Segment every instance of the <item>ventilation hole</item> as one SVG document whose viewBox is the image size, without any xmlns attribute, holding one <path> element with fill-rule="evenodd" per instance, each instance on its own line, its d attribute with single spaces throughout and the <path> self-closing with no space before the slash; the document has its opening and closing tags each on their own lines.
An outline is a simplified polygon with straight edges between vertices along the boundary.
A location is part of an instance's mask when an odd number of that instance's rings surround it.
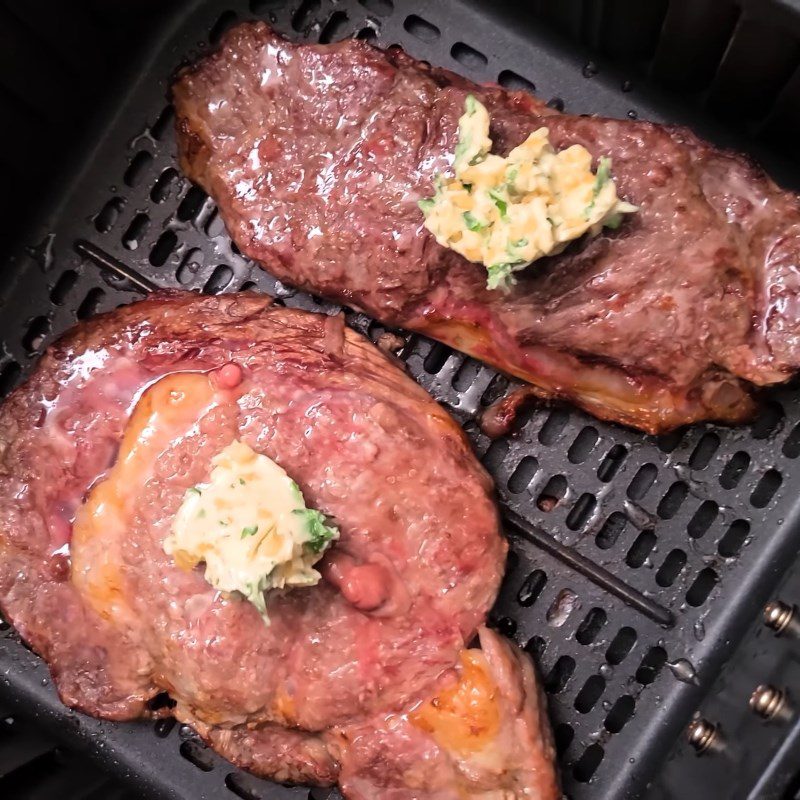
<svg viewBox="0 0 800 800">
<path fill-rule="evenodd" d="M 237 22 L 237 14 L 232 10 L 225 10 L 220 16 L 212 27 L 209 33 L 209 41 L 213 44 L 217 44 L 225 32 L 231 28 Z"/>
<path fill-rule="evenodd" d="M 80 305 L 76 313 L 78 319 L 83 320 L 95 315 L 98 311 L 102 302 L 105 297 L 105 292 L 99 288 L 94 288 L 89 291 Z"/>
<path fill-rule="evenodd" d="M 547 577 L 545 572 L 537 569 L 530 573 L 523 583 L 517 595 L 517 602 L 524 607 L 530 607 L 539 597 L 547 582 Z"/>
<path fill-rule="evenodd" d="M 613 512 L 608 518 L 598 533 L 595 539 L 595 543 L 599 548 L 604 550 L 609 549 L 615 544 L 626 527 L 628 522 L 627 518 L 622 512 Z"/>
<path fill-rule="evenodd" d="M 578 608 L 580 604 L 576 593 L 569 589 L 562 589 L 553 601 L 546 613 L 546 621 L 553 627 L 557 628 L 562 627 L 574 610 Z"/>
<path fill-rule="evenodd" d="M 174 110 L 172 105 L 167 105 L 162 111 L 156 120 L 150 128 L 150 132 L 153 137 L 158 140 L 161 140 L 165 132 L 170 128 L 174 118 Z"/>
<path fill-rule="evenodd" d="M 538 436 L 540 443 L 550 447 L 558 438 L 566 424 L 569 418 L 569 412 L 564 409 L 558 408 L 551 412 L 541 429 Z"/>
<path fill-rule="evenodd" d="M 21 367 L 17 362 L 12 360 L 4 364 L 0 369 L 0 398 L 5 397 L 14 387 L 21 373 Z"/>
<path fill-rule="evenodd" d="M 642 499 L 652 486 L 655 481 L 657 474 L 657 468 L 652 464 L 648 463 L 640 467 L 627 489 L 627 494 L 630 499 L 636 501 Z"/>
<path fill-rule="evenodd" d="M 211 238 L 215 238 L 221 236 L 224 232 L 224 224 L 219 214 L 218 209 L 214 208 L 212 212 L 205 221 L 204 229 L 207 235 Z"/>
<path fill-rule="evenodd" d="M 509 479 L 507 485 L 510 492 L 517 494 L 523 492 L 529 485 L 532 479 L 538 470 L 538 463 L 537 459 L 531 456 L 525 456 L 519 463 Z"/>
<path fill-rule="evenodd" d="M 188 740 L 182 742 L 179 749 L 182 756 L 195 766 L 206 772 L 213 770 L 213 757 L 206 747 L 196 740 Z"/>
<path fill-rule="evenodd" d="M 763 405 L 759 414 L 752 426 L 752 432 L 753 438 L 760 440 L 768 438 L 776 432 L 780 427 L 785 415 L 783 407 L 778 403 L 774 401 L 769 401 Z"/>
<path fill-rule="evenodd" d="M 748 537 L 750 532 L 750 524 L 744 520 L 735 520 L 731 524 L 726 532 L 720 540 L 717 548 L 720 555 L 726 558 L 734 558 L 738 556 Z"/>
<path fill-rule="evenodd" d="M 263 780 L 238 772 L 236 773 L 229 773 L 225 778 L 225 786 L 232 792 L 244 800 L 264 800 L 264 796 L 261 791 L 263 787 Z"/>
<path fill-rule="evenodd" d="M 214 270 L 202 290 L 204 294 L 217 294 L 223 291 L 230 283 L 234 275 L 233 271 L 229 266 L 223 265 L 219 265 Z"/>
<path fill-rule="evenodd" d="M 693 607 L 698 607 L 704 604 L 714 587 L 718 581 L 718 575 L 712 568 L 708 567 L 700 571 L 686 594 L 686 602 Z"/>
<path fill-rule="evenodd" d="M 719 447 L 720 443 L 719 435 L 709 432 L 703 435 L 695 447 L 689 459 L 689 467 L 694 470 L 701 470 L 706 468 Z"/>
<path fill-rule="evenodd" d="M 614 478 L 627 457 L 627 449 L 622 445 L 617 444 L 612 447 L 604 458 L 598 468 L 597 474 L 599 479 L 604 482 L 609 482 Z"/>
<path fill-rule="evenodd" d="M 39 316 L 32 320 L 25 334 L 22 339 L 22 345 L 29 355 L 38 351 L 43 343 L 46 336 L 50 330 L 51 324 L 47 317 L 43 316 Z"/>
<path fill-rule="evenodd" d="M 257 284 L 253 281 L 248 280 L 244 281 L 240 287 L 239 291 L 243 292 L 247 292 L 257 290 Z"/>
<path fill-rule="evenodd" d="M 404 26 L 405 30 L 424 42 L 430 42 L 439 38 L 441 34 L 439 28 L 421 17 L 412 14 L 407 17 L 404 22 Z"/>
<path fill-rule="evenodd" d="M 610 644 L 606 652 L 606 661 L 612 665 L 617 665 L 623 662 L 633 648 L 637 639 L 637 635 L 635 630 L 627 626 L 620 629 Z"/>
<path fill-rule="evenodd" d="M 559 97 L 554 97 L 547 101 L 546 105 L 551 108 L 560 112 L 563 112 L 565 108 L 565 103 L 563 99 Z"/>
<path fill-rule="evenodd" d="M 53 287 L 50 293 L 50 299 L 53 304 L 58 305 L 62 305 L 71 290 L 77 281 L 78 277 L 78 273 L 73 270 L 66 270 L 59 278 Z"/>
<path fill-rule="evenodd" d="M 793 428 L 793 429 L 784 443 L 783 448 L 783 453 L 787 458 L 794 459 L 800 455 L 800 423 Z"/>
<path fill-rule="evenodd" d="M 112 229 L 124 207 L 124 199 L 116 197 L 108 201 L 101 210 L 94 218 L 95 229 L 101 233 L 106 233 Z"/>
<path fill-rule="evenodd" d="M 639 568 L 643 566 L 649 555 L 656 543 L 657 539 L 653 531 L 649 530 L 645 530 L 640 533 L 630 548 L 625 559 L 627 565 L 632 568 Z"/>
<path fill-rule="evenodd" d="M 597 505 L 595 496 L 589 493 L 583 493 L 567 515 L 566 522 L 568 528 L 574 531 L 583 527 L 590 519 Z"/>
<path fill-rule="evenodd" d="M 506 89 L 526 91 L 530 93 L 535 93 L 536 89 L 534 83 L 529 80 L 510 70 L 502 70 L 498 76 L 498 83 Z"/>
<path fill-rule="evenodd" d="M 478 69 L 487 66 L 488 60 L 485 55 L 479 51 L 462 42 L 456 42 L 452 47 L 450 53 L 453 58 L 465 67 Z"/>
<path fill-rule="evenodd" d="M 200 249 L 195 248 L 188 251 L 184 256 L 176 273 L 177 280 L 184 286 L 193 280 L 193 279 L 202 268 L 204 257 Z"/>
<path fill-rule="evenodd" d="M 149 700 L 147 704 L 148 709 L 152 711 L 157 711 L 166 708 L 174 708 L 177 704 L 175 700 L 173 700 L 167 692 L 160 692 Z"/>
<path fill-rule="evenodd" d="M 140 245 L 149 225 L 149 217 L 143 213 L 139 213 L 134 218 L 125 232 L 122 237 L 122 243 L 125 248 L 131 250 L 136 250 Z"/>
<path fill-rule="evenodd" d="M 133 187 L 139 183 L 153 160 L 152 154 L 147 151 L 139 151 L 133 158 L 124 174 L 123 180 L 126 185 Z"/>
<path fill-rule="evenodd" d="M 589 455 L 595 446 L 599 438 L 597 430 L 594 427 L 588 426 L 582 429 L 571 445 L 568 451 L 568 458 L 571 463 L 578 464 L 583 462 Z"/>
<path fill-rule="evenodd" d="M 574 703 L 575 709 L 581 713 L 585 714 L 590 712 L 605 691 L 606 681 L 599 675 L 592 675 L 586 681 L 576 697 Z"/>
<path fill-rule="evenodd" d="M 390 16 L 394 9 L 394 6 L 391 0 L 359 0 L 359 3 L 368 10 L 380 16 Z"/>
<path fill-rule="evenodd" d="M 666 662 L 667 658 L 666 652 L 662 647 L 657 646 L 650 648 L 642 660 L 635 674 L 636 681 L 642 685 L 648 685 L 653 683 Z"/>
<path fill-rule="evenodd" d="M 321 5 L 320 0 L 304 0 L 302 2 L 292 17 L 291 22 L 292 27 L 297 31 L 302 31 L 310 27 L 315 20 L 315 16 L 320 9 Z"/>
<path fill-rule="evenodd" d="M 664 496 L 659 503 L 657 510 L 657 515 L 663 519 L 670 519 L 676 515 L 688 494 L 688 485 L 682 481 L 677 481 L 671 485 Z"/>
<path fill-rule="evenodd" d="M 256 14 L 260 14 L 270 10 L 279 8 L 284 5 L 285 0 L 250 0 L 249 6 L 252 13 Z"/>
<path fill-rule="evenodd" d="M 540 636 L 533 636 L 527 643 L 524 648 L 537 662 L 539 662 L 546 649 L 546 640 Z"/>
<path fill-rule="evenodd" d="M 737 451 L 731 458 L 725 466 L 721 474 L 719 479 L 721 486 L 725 489 L 732 489 L 736 487 L 749 467 L 750 463 L 750 457 L 745 451 Z"/>
<path fill-rule="evenodd" d="M 167 717 L 156 721 L 154 725 L 154 733 L 159 738 L 167 738 L 175 726 L 176 720 L 172 717 Z"/>
<path fill-rule="evenodd" d="M 348 24 L 348 15 L 343 11 L 335 11 L 329 18 L 321 32 L 319 38 L 319 43 L 326 44 L 342 39 Z"/>
<path fill-rule="evenodd" d="M 150 195 L 151 200 L 156 203 L 161 203 L 170 196 L 173 186 L 179 178 L 178 171 L 171 167 L 163 171 L 153 186 Z"/>
<path fill-rule="evenodd" d="M 512 617 L 502 617 L 495 622 L 494 627 L 499 633 L 508 638 L 512 638 L 516 635 L 517 629 L 517 623 Z"/>
<path fill-rule="evenodd" d="M 465 391 L 472 385 L 482 368 L 480 364 L 471 358 L 465 358 L 461 364 L 453 377 L 452 384 L 453 388 L 459 392 Z"/>
<path fill-rule="evenodd" d="M 537 499 L 537 507 L 542 511 L 547 513 L 553 510 L 565 496 L 567 488 L 567 482 L 564 476 L 557 475 L 550 478 Z"/>
<path fill-rule="evenodd" d="M 708 499 L 700 505 L 687 525 L 687 531 L 690 537 L 694 539 L 699 539 L 704 535 L 716 519 L 719 511 L 719 507 L 717 503 Z"/>
<path fill-rule="evenodd" d="M 544 686 L 546 691 L 551 694 L 557 694 L 563 691 L 573 674 L 575 669 L 576 663 L 574 659 L 569 656 L 562 655 L 558 659 L 544 680 Z"/>
<path fill-rule="evenodd" d="M 377 34 L 374 28 L 368 26 L 363 28 L 362 28 L 355 34 L 355 38 L 359 40 L 368 42 L 373 44 L 377 39 Z"/>
<path fill-rule="evenodd" d="M 176 213 L 179 220 L 184 221 L 194 220 L 208 197 L 204 191 L 196 186 L 191 186 L 179 206 Z"/>
<path fill-rule="evenodd" d="M 424 369 L 430 374 L 437 374 L 441 369 L 449 357 L 453 352 L 448 346 L 438 342 L 434 342 L 423 362 Z"/>
<path fill-rule="evenodd" d="M 174 232 L 167 230 L 162 233 L 151 250 L 149 256 L 149 261 L 152 266 L 160 267 L 164 264 L 171 254 L 177 243 L 177 237 Z"/>
<path fill-rule="evenodd" d="M 560 723 L 553 728 L 553 736 L 557 754 L 559 758 L 566 752 L 574 738 L 574 729 L 567 723 Z"/>
<path fill-rule="evenodd" d="M 660 450 L 665 453 L 670 453 L 675 450 L 682 440 L 685 434 L 685 430 L 678 429 L 657 437 L 656 442 Z"/>
<path fill-rule="evenodd" d="M 607 617 L 606 612 L 599 608 L 592 608 L 580 624 L 574 636 L 580 645 L 589 645 L 594 641 L 600 631 L 606 623 Z"/>
<path fill-rule="evenodd" d="M 583 783 L 588 783 L 591 779 L 599 767 L 604 757 L 604 749 L 598 744 L 592 744 L 587 748 L 573 767 L 573 775 L 578 782 Z"/>
<path fill-rule="evenodd" d="M 606 730 L 613 734 L 619 733 L 633 716 L 635 709 L 635 702 L 632 696 L 626 695 L 622 695 L 615 703 L 604 720 L 604 726 Z"/>
<path fill-rule="evenodd" d="M 781 473 L 774 469 L 770 469 L 762 476 L 750 497 L 750 501 L 753 506 L 757 508 L 763 508 L 768 505 L 782 483 L 783 479 Z"/>
<path fill-rule="evenodd" d="M 481 397 L 481 406 L 488 406 L 495 402 L 505 395 L 509 385 L 508 378 L 500 374 L 495 374 Z"/>
<path fill-rule="evenodd" d="M 490 473 L 494 472 L 498 469 L 508 452 L 509 446 L 508 441 L 504 439 L 496 439 L 489 447 L 482 459 L 482 461 Z"/>
<path fill-rule="evenodd" d="M 656 583 L 662 587 L 669 587 L 674 583 L 687 561 L 687 556 L 685 552 L 679 549 L 674 549 L 669 553 L 656 573 Z"/>
</svg>

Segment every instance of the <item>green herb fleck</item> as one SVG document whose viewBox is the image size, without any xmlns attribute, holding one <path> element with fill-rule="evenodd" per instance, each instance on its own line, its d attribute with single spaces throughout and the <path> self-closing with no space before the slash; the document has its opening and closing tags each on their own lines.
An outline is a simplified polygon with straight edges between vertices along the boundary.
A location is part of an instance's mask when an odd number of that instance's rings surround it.
<svg viewBox="0 0 800 800">
<path fill-rule="evenodd" d="M 487 227 L 487 223 L 479 221 L 471 212 L 467 211 L 462 214 L 466 227 L 471 231 L 478 232 Z"/>
<path fill-rule="evenodd" d="M 508 203 L 506 199 L 495 190 L 489 190 L 489 195 L 498 209 L 502 220 L 505 221 L 508 219 L 507 211 Z"/>
<path fill-rule="evenodd" d="M 610 179 L 611 165 L 611 159 L 605 156 L 601 156 L 598 161 L 598 167 L 593 188 L 593 199 L 587 207 L 584 213 L 585 218 L 588 219 L 594 209 L 597 197 L 604 186 Z"/>
<path fill-rule="evenodd" d="M 326 520 L 325 516 L 319 511 L 312 509 L 296 509 L 292 512 L 304 518 L 309 536 L 309 541 L 305 544 L 316 554 L 321 553 L 330 541 L 334 539 L 338 539 L 339 533 L 337 528 L 325 524 Z"/>
<path fill-rule="evenodd" d="M 187 489 L 187 494 L 194 494 L 199 496 L 203 493 L 196 487 L 189 487 L 191 488 Z"/>
<path fill-rule="evenodd" d="M 465 190 L 466 190 L 468 194 L 471 194 L 472 192 L 473 185 L 469 183 L 463 183 L 462 185 Z"/>
<path fill-rule="evenodd" d="M 623 219 L 623 213 L 616 213 L 611 215 L 604 221 L 603 225 L 613 230 L 619 228 L 622 223 Z"/>
<path fill-rule="evenodd" d="M 513 275 L 514 267 L 523 262 L 518 261 L 514 263 L 508 262 L 498 263 L 487 267 L 488 278 L 487 281 L 487 288 L 491 290 L 496 289 L 508 290 L 515 282 Z"/>
<path fill-rule="evenodd" d="M 512 243 L 512 247 L 517 248 L 522 248 L 528 246 L 529 242 L 528 238 L 522 238 Z"/>
<path fill-rule="evenodd" d="M 465 109 L 468 114 L 473 115 L 477 110 L 477 101 L 473 94 L 468 94 L 465 99 Z"/>
<path fill-rule="evenodd" d="M 240 485 L 244 486 L 245 484 L 246 486 L 246 481 L 242 478 L 240 477 L 238 481 Z"/>
<path fill-rule="evenodd" d="M 610 178 L 611 166 L 611 159 L 605 156 L 601 156 L 598 162 L 598 167 L 593 190 L 595 198 Z"/>
<path fill-rule="evenodd" d="M 243 528 L 241 534 L 241 540 L 249 536 L 253 536 L 257 533 L 258 529 L 258 525 L 248 526 Z"/>
<path fill-rule="evenodd" d="M 426 215 L 433 209 L 435 203 L 433 198 L 427 198 L 418 201 L 418 206 L 422 212 Z"/>
<path fill-rule="evenodd" d="M 198 518 L 205 518 L 206 516 L 206 510 L 201 508 L 197 515 Z"/>
</svg>

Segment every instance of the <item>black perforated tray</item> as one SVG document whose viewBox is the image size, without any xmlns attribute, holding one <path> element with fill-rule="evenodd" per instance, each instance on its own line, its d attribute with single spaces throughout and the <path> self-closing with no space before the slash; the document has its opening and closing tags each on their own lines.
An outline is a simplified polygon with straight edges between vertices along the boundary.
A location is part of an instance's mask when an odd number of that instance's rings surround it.
<svg viewBox="0 0 800 800">
<path fill-rule="evenodd" d="M 800 466 L 800 395 L 792 388 L 771 393 L 754 424 L 735 430 L 701 425 L 658 439 L 600 422 L 566 406 L 528 411 L 515 435 L 491 442 L 477 430 L 476 414 L 506 390 L 509 382 L 486 366 L 413 334 L 401 351 L 411 374 L 463 423 L 481 459 L 497 481 L 499 496 L 510 518 L 517 513 L 525 522 L 507 527 L 513 546 L 509 570 L 493 616 L 494 624 L 535 656 L 547 686 L 565 786 L 572 799 L 640 797 L 677 741 L 681 731 L 795 555 L 799 545 L 797 484 Z M 0 299 L 0 395 L 15 386 L 51 338 L 76 321 L 136 298 L 134 288 L 77 254 L 75 241 L 86 240 L 157 284 L 214 292 L 257 286 L 288 305 L 329 313 L 337 308 L 284 287 L 239 254 L 226 235 L 212 202 L 177 174 L 171 113 L 165 99 L 170 74 L 179 62 L 202 53 L 236 20 L 260 16 L 295 39 L 327 41 L 353 35 L 385 45 L 400 43 L 412 54 L 477 79 L 530 89 L 572 112 L 690 122 L 701 132 L 727 145 L 736 139 L 700 118 L 691 120 L 671 100 L 637 91 L 624 76 L 587 61 L 523 15 L 476 3 L 373 0 L 262 0 L 223 2 L 192 3 L 175 12 L 86 162 L 79 165 L 72 181 L 5 269 Z M 0 638 L 0 692 L 6 702 L 33 715 L 57 734 L 81 745 L 106 767 L 128 777 L 146 796 L 197 800 L 229 796 L 225 788 L 244 798 L 328 798 L 327 790 L 278 787 L 240 773 L 197 742 L 189 730 L 165 723 L 106 724 L 60 707 L 44 666 L 8 628 Z M 798 184 L 796 170 L 764 152 L 756 153 L 785 184 Z M 349 322 L 375 339 L 384 330 L 362 315 L 348 315 Z M 600 566 L 624 583 L 614 587 Z M 688 757 L 679 744 L 674 757 Z"/>
</svg>

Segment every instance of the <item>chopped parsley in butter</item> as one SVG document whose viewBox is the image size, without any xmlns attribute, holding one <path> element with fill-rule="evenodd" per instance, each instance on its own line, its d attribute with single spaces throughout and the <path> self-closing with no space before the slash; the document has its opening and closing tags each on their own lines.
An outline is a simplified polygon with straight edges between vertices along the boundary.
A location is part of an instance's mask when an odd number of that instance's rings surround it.
<svg viewBox="0 0 800 800">
<path fill-rule="evenodd" d="M 465 100 L 465 112 L 459 120 L 459 134 L 453 162 L 454 178 L 435 176 L 435 196 L 419 201 L 427 228 L 441 245 L 452 249 L 471 261 L 484 264 L 488 273 L 487 288 L 505 288 L 514 283 L 514 273 L 541 257 L 558 253 L 571 241 L 588 232 L 595 236 L 604 227 L 617 228 L 625 215 L 637 211 L 637 207 L 619 199 L 611 173 L 611 160 L 605 156 L 599 159 L 596 172 L 592 172 L 592 155 L 582 146 L 576 144 L 558 152 L 550 145 L 546 126 L 539 128 L 505 158 L 491 153 L 492 141 L 489 136 L 490 117 L 487 109 L 471 94 Z"/>
<path fill-rule="evenodd" d="M 164 550 L 181 567 L 188 570 L 203 562 L 207 582 L 222 592 L 236 592 L 253 604 L 268 622 L 264 592 L 287 587 L 316 585 L 321 576 L 313 567 L 331 541 L 339 538 L 339 530 L 328 525 L 322 513 L 307 507 L 298 485 L 272 460 L 239 441 L 235 441 L 213 458 L 209 482 L 188 489 L 173 522 L 171 533 L 163 543 Z"/>
</svg>

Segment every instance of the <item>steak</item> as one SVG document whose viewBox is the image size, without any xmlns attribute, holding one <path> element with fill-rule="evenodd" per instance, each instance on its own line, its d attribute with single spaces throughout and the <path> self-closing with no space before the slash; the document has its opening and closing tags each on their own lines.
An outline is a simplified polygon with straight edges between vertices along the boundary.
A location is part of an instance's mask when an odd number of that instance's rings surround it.
<svg viewBox="0 0 800 800">
<path fill-rule="evenodd" d="M 270 298 L 249 294 L 209 297 L 177 292 L 160 294 L 79 325 L 49 349 L 28 380 L 0 408 L 0 608 L 25 639 L 49 662 L 62 701 L 89 714 L 119 720 L 170 713 L 191 724 L 218 750 L 246 768 L 279 779 L 330 785 L 339 779 L 348 730 L 398 714 L 451 682 L 461 653 L 483 623 L 499 588 L 506 552 L 488 478 L 471 453 L 462 432 L 429 396 L 365 339 L 344 327 L 342 319 L 271 306 Z M 187 489 L 206 479 L 212 457 L 236 438 L 276 461 L 296 480 L 309 504 L 335 520 L 342 536 L 320 564 L 324 580 L 312 588 L 270 595 L 268 627 L 253 605 L 215 590 L 198 570 L 181 569 L 162 547 Z M 512 686 L 532 699 L 503 713 L 523 718 L 536 704 L 529 673 L 521 673 Z M 539 756 L 552 767 L 545 723 L 532 726 Z M 126 483 L 115 496 L 109 488 L 116 464 L 126 463 Z M 177 704 L 171 711 L 152 709 L 148 701 L 166 691 Z M 387 748 L 400 759 L 405 742 L 397 740 Z M 515 774 L 525 767 L 509 760 L 507 769 Z"/>
<path fill-rule="evenodd" d="M 787 381 L 800 361 L 800 203 L 743 156 L 717 149 L 686 130 L 645 122 L 559 114 L 531 95 L 474 83 L 411 58 L 395 46 L 384 52 L 356 39 L 329 45 L 293 45 L 261 22 L 241 24 L 226 33 L 218 50 L 179 72 L 173 86 L 181 169 L 213 197 L 235 245 L 281 280 L 365 311 L 383 322 L 422 332 L 529 382 L 541 398 L 564 398 L 596 415 L 655 433 L 704 418 L 737 424 L 754 412 L 753 388 Z M 417 201 L 433 194 L 433 176 L 450 170 L 466 94 L 472 93 L 490 110 L 495 150 L 503 156 L 543 125 L 556 149 L 581 144 L 596 158 L 609 155 L 620 197 L 640 207 L 620 228 L 577 243 L 519 273 L 518 283 L 509 293 L 486 289 L 486 269 L 437 244 L 424 225 Z"/>
</svg>

